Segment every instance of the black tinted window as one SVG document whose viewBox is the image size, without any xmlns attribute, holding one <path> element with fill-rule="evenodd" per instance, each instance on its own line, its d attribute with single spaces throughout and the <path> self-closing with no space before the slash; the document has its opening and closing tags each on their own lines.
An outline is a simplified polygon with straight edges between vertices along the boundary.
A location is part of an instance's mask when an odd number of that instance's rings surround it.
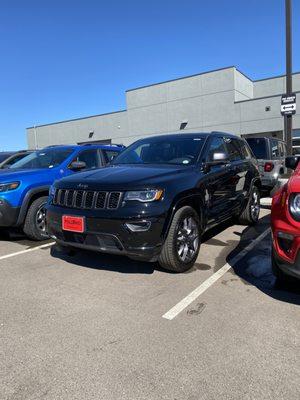
<svg viewBox="0 0 300 400">
<path fill-rule="evenodd" d="M 0 153 L 0 162 L 4 161 L 5 160 L 13 154 L 9 153 Z"/>
<path fill-rule="evenodd" d="M 245 159 L 251 159 L 253 157 L 251 153 L 251 151 L 247 144 L 243 141 L 239 141 L 241 154 L 242 154 L 242 158 Z"/>
<path fill-rule="evenodd" d="M 248 138 L 246 139 L 252 151 L 257 159 L 268 159 L 267 150 L 266 139 L 262 138 Z"/>
<path fill-rule="evenodd" d="M 207 160 L 210 161 L 214 161 L 214 154 L 217 153 L 225 153 L 227 156 L 227 151 L 225 146 L 224 139 L 220 137 L 215 137 L 211 140 L 208 151 L 208 155 Z"/>
<path fill-rule="evenodd" d="M 119 152 L 111 150 L 103 150 L 103 152 L 105 159 L 106 163 L 110 163 L 119 153 Z"/>
<path fill-rule="evenodd" d="M 242 156 L 240 150 L 239 142 L 237 139 L 227 138 L 225 140 L 226 143 L 229 156 L 229 160 L 233 162 L 234 161 L 238 161 L 242 159 Z"/>
<path fill-rule="evenodd" d="M 87 170 L 88 169 L 92 169 L 97 168 L 99 167 L 98 158 L 98 151 L 96 150 L 88 150 L 80 153 L 73 161 L 78 161 L 85 162 Z"/>
</svg>

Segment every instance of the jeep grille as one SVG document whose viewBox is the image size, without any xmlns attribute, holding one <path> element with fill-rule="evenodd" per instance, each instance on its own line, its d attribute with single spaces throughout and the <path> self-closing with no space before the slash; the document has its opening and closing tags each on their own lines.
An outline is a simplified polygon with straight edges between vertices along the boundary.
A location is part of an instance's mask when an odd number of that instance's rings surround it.
<svg viewBox="0 0 300 400">
<path fill-rule="evenodd" d="M 122 192 L 110 192 L 79 190 L 73 190 L 59 189 L 55 191 L 55 195 L 51 203 L 58 206 L 81 209 L 116 209 L 119 207 L 122 195 Z"/>
</svg>

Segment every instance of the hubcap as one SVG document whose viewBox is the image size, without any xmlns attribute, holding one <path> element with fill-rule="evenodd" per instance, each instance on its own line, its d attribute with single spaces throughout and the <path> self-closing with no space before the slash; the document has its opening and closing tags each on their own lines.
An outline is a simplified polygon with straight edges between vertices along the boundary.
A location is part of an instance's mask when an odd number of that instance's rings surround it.
<svg viewBox="0 0 300 400">
<path fill-rule="evenodd" d="M 190 216 L 183 219 L 179 225 L 177 236 L 177 253 L 179 258 L 184 262 L 188 262 L 192 260 L 199 247 L 199 232 L 197 222 Z"/>
<path fill-rule="evenodd" d="M 252 194 L 251 206 L 250 207 L 251 216 L 253 220 L 257 220 L 259 216 L 260 210 L 260 202 L 259 195 L 257 190 L 254 190 Z"/>
<path fill-rule="evenodd" d="M 38 210 L 36 216 L 36 227 L 37 227 L 39 231 L 44 233 L 46 229 L 46 213 L 45 204 L 42 204 Z"/>
</svg>

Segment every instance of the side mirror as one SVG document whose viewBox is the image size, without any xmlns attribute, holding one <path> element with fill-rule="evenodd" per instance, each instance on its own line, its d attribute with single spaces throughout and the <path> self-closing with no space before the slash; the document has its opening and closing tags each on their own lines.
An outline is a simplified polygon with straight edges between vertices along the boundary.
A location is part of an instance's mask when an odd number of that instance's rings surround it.
<svg viewBox="0 0 300 400">
<path fill-rule="evenodd" d="M 225 153 L 219 152 L 219 153 L 217 152 L 213 154 L 213 162 L 216 163 L 221 163 L 219 164 L 226 163 L 228 161 L 227 156 Z"/>
<path fill-rule="evenodd" d="M 86 169 L 86 163 L 82 161 L 74 161 L 70 164 L 69 169 L 70 169 L 75 172 L 78 171 L 82 171 L 80 170 Z"/>
<path fill-rule="evenodd" d="M 209 161 L 205 163 L 205 168 L 203 169 L 207 172 L 209 171 L 211 167 L 219 165 L 223 165 L 227 163 L 228 162 L 228 158 L 226 154 L 221 152 L 214 152 L 212 156 L 212 161 Z"/>
<path fill-rule="evenodd" d="M 289 169 L 295 170 L 297 166 L 299 161 L 299 157 L 297 156 L 289 156 L 285 158 L 285 166 Z"/>
</svg>

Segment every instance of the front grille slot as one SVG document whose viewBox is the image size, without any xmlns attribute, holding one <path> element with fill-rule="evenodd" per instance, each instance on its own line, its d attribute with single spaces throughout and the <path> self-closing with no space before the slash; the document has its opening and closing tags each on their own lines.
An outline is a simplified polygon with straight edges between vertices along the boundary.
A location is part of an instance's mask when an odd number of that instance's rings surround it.
<svg viewBox="0 0 300 400">
<path fill-rule="evenodd" d="M 98 192 L 97 195 L 95 206 L 96 209 L 104 209 L 105 207 L 107 195 L 107 192 Z"/>
<path fill-rule="evenodd" d="M 118 208 L 119 203 L 121 194 L 120 192 L 111 192 L 109 196 L 108 204 L 108 208 L 110 209 L 114 209 Z"/>
<path fill-rule="evenodd" d="M 69 190 L 67 196 L 65 204 L 68 207 L 72 207 L 74 200 L 74 190 Z"/>
<path fill-rule="evenodd" d="M 75 197 L 75 201 L 74 206 L 77 208 L 82 208 L 83 199 L 84 193 L 84 191 L 80 191 L 82 190 L 78 191 L 77 190 Z"/>
<path fill-rule="evenodd" d="M 86 192 L 85 199 L 84 208 L 91 209 L 93 208 L 93 203 L 95 195 L 95 192 L 91 191 L 87 191 L 89 192 Z"/>
<path fill-rule="evenodd" d="M 57 205 L 63 207 L 68 207 L 80 209 L 109 209 L 111 210 L 116 209 L 119 207 L 122 195 L 122 192 L 104 192 L 79 190 L 75 190 L 57 189 L 54 196 L 52 204 Z"/>
</svg>

